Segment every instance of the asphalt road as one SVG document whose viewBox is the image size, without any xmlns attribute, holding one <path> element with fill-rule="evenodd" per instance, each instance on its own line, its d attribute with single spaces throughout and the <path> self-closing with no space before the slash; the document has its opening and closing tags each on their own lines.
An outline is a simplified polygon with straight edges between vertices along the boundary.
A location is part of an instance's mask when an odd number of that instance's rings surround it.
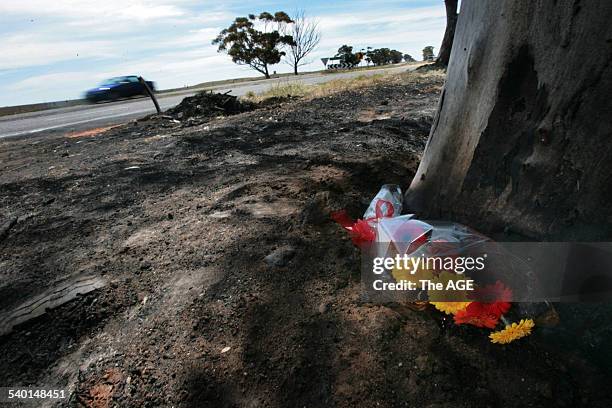
<svg viewBox="0 0 612 408">
<path fill-rule="evenodd" d="M 0 138 L 33 135 L 43 132 L 72 132 L 119 124 L 156 112 L 152 102 L 148 97 L 93 105 L 83 105 L 26 113 L 4 116 L 0 117 Z M 373 70 L 361 70 L 342 72 L 334 74 L 324 74 L 318 73 L 301 75 L 297 77 L 285 77 L 266 80 L 258 80 L 242 83 L 202 89 L 212 89 L 218 92 L 226 92 L 231 90 L 231 95 L 242 96 L 249 92 L 259 93 L 278 83 L 297 82 L 305 84 L 315 84 L 322 83 L 335 79 L 356 77 L 362 75 L 371 75 L 384 72 L 388 73 L 401 72 L 409 69 L 406 64 Z M 180 103 L 182 99 L 195 93 L 201 89 L 188 92 L 158 95 L 158 101 L 162 110 L 166 110 Z"/>
</svg>

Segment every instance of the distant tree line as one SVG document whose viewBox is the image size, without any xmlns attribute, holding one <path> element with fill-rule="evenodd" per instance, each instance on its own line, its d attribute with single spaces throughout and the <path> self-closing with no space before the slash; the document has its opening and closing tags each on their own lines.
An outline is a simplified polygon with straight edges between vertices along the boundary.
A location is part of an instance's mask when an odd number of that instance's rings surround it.
<svg viewBox="0 0 612 408">
<path fill-rule="evenodd" d="M 353 52 L 353 46 L 346 45 L 342 45 L 338 50 L 334 58 L 339 58 L 341 63 L 349 64 L 353 66 L 359 64 L 362 60 L 366 61 L 368 65 L 384 65 L 403 62 L 415 62 L 414 58 L 408 54 L 404 54 L 398 50 L 387 48 L 381 48 L 373 49 L 372 47 L 368 47 L 357 52 Z"/>
<path fill-rule="evenodd" d="M 404 57 L 404 54 L 398 50 L 386 48 L 379 48 L 366 51 L 366 61 L 371 61 L 375 65 L 385 65 L 393 63 L 401 63 Z"/>
</svg>

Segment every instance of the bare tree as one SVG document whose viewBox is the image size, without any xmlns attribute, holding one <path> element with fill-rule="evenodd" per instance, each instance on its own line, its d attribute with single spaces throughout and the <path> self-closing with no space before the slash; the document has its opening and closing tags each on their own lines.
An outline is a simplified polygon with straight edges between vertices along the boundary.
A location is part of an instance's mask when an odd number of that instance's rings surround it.
<svg viewBox="0 0 612 408">
<path fill-rule="evenodd" d="M 289 53 L 287 57 L 287 61 L 294 69 L 294 74 L 298 76 L 298 67 L 309 63 L 305 58 L 317 47 L 321 39 L 321 34 L 318 28 L 318 22 L 307 18 L 304 11 L 301 10 L 296 12 L 293 18 L 293 24 L 288 25 L 288 35 L 292 35 L 293 41 L 289 48 Z"/>
</svg>

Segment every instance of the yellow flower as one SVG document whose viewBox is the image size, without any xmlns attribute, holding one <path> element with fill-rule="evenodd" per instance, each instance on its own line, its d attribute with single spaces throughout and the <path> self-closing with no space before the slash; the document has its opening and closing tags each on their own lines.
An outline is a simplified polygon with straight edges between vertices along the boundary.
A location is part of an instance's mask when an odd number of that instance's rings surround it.
<svg viewBox="0 0 612 408">
<path fill-rule="evenodd" d="M 521 319 L 519 323 L 512 323 L 511 325 L 507 325 L 503 330 L 491 333 L 489 336 L 492 343 L 507 344 L 517 339 L 527 336 L 531 334 L 532 328 L 536 325 L 532 319 Z"/>
<path fill-rule="evenodd" d="M 458 312 L 465 309 L 471 302 L 442 302 L 430 302 L 436 309 L 440 311 L 450 315 L 454 315 Z"/>
</svg>

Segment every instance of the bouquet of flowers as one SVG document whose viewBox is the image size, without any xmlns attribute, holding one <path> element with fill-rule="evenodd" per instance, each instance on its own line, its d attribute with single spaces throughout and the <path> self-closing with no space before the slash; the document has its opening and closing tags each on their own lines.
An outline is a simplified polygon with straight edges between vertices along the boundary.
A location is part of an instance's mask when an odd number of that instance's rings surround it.
<svg viewBox="0 0 612 408">
<path fill-rule="evenodd" d="M 376 256 L 391 257 L 398 255 L 413 257 L 436 257 L 443 259 L 455 260 L 469 248 L 474 248 L 483 243 L 492 244 L 492 240 L 461 224 L 446 222 L 427 222 L 416 219 L 413 214 L 402 215 L 402 193 L 398 185 L 383 185 L 380 191 L 371 202 L 362 219 L 352 220 L 344 209 L 331 214 L 333 220 L 339 223 L 350 235 L 353 243 L 362 250 L 374 251 Z M 512 291 L 501 279 L 493 282 L 478 284 L 470 291 L 453 290 L 452 293 L 429 290 L 423 296 L 426 302 L 442 313 L 453 317 L 454 323 L 460 325 L 465 324 L 491 330 L 489 336 L 491 343 L 506 344 L 531 334 L 535 324 L 533 318 L 523 318 L 511 323 L 508 318 L 512 303 Z M 436 269 L 423 264 L 409 271 L 396 264 L 390 269 L 390 279 L 396 282 L 407 281 L 415 282 L 425 280 L 437 283 L 442 283 L 441 287 L 448 287 L 452 282 L 466 279 L 467 272 L 451 262 L 451 268 Z"/>
</svg>

